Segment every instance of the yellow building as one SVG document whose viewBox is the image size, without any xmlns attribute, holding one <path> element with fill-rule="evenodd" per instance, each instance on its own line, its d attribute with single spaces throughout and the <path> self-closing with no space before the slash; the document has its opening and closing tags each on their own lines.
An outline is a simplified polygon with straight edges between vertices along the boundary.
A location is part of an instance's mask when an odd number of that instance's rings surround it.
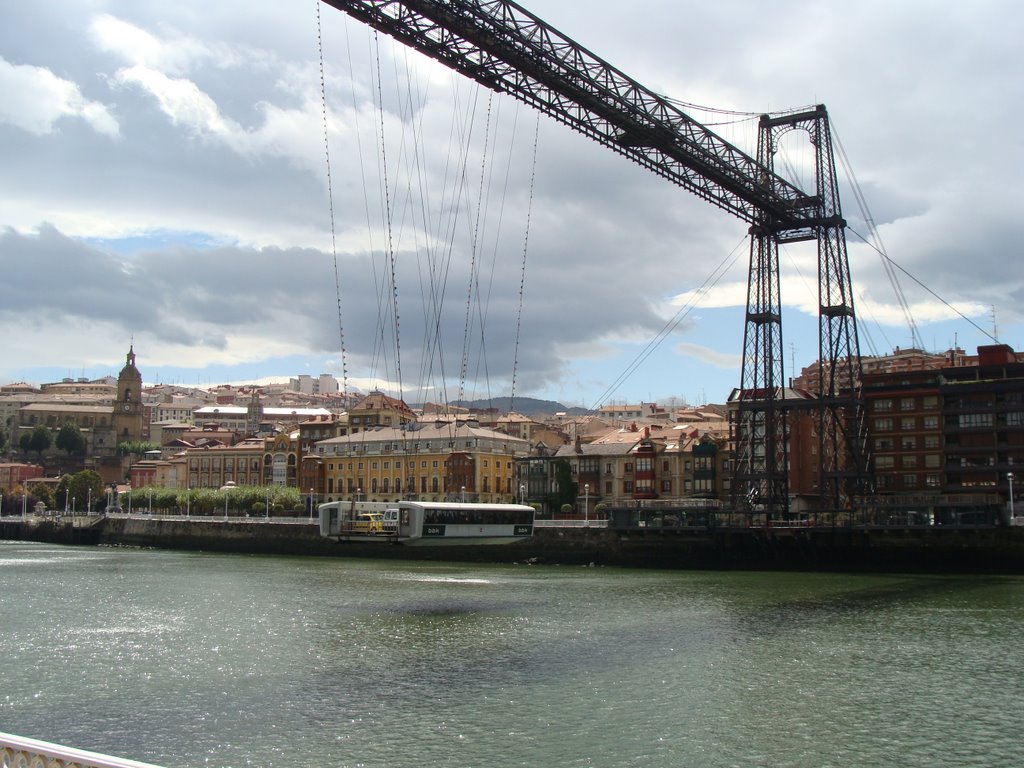
<svg viewBox="0 0 1024 768">
<path fill-rule="evenodd" d="M 326 501 L 356 498 L 369 501 L 395 501 L 409 498 L 425 501 L 460 500 L 486 502 L 509 502 L 515 499 L 515 457 L 527 455 L 529 448 L 527 441 L 469 423 L 432 422 L 411 424 L 401 428 L 381 427 L 320 441 L 315 446 L 322 463 L 325 483 L 322 492 Z"/>
</svg>

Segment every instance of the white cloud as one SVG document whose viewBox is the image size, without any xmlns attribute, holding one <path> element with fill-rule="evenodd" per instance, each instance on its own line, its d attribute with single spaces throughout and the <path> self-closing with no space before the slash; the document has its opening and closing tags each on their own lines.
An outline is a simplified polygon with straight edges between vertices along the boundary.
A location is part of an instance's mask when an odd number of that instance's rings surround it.
<svg viewBox="0 0 1024 768">
<path fill-rule="evenodd" d="M 172 78 L 161 72 L 141 65 L 137 65 L 117 71 L 116 78 L 117 83 L 138 85 L 156 98 L 162 111 L 170 118 L 173 124 L 186 127 L 197 137 L 213 136 L 223 140 L 242 137 L 243 132 L 239 126 L 223 116 L 215 102 L 192 81 L 182 78 Z"/>
<path fill-rule="evenodd" d="M 681 342 L 674 346 L 675 351 L 681 355 L 694 358 L 702 362 L 718 368 L 738 370 L 742 363 L 742 355 L 724 353 L 696 343 Z"/>
<path fill-rule="evenodd" d="M 93 18 L 89 26 L 90 37 L 97 48 L 120 58 L 133 66 L 138 65 L 176 74 L 186 73 L 206 60 L 214 60 L 221 64 L 234 63 L 235 57 L 226 53 L 226 47 L 221 45 L 210 46 L 192 37 L 171 32 L 166 33 L 167 40 L 162 39 L 134 24 L 107 14 L 102 14 Z"/>
<path fill-rule="evenodd" d="M 120 134 L 118 122 L 105 105 L 85 98 L 76 83 L 57 77 L 52 71 L 43 67 L 13 64 L 0 57 L 0 120 L 37 135 L 45 135 L 53 132 L 58 121 L 63 118 L 81 118 L 96 132 L 109 137 L 116 137 Z"/>
</svg>

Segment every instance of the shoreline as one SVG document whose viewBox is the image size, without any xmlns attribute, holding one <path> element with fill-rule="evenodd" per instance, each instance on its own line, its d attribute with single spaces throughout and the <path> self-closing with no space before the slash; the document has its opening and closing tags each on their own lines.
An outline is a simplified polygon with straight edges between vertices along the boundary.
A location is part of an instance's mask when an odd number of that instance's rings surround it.
<svg viewBox="0 0 1024 768">
<path fill-rule="evenodd" d="M 107 545 L 231 553 L 331 557 L 360 557 L 381 559 L 611 566 L 687 570 L 728 570 L 1024 574 L 1024 527 L 868 529 L 860 528 L 757 528 L 708 530 L 701 528 L 618 530 L 603 528 L 536 528 L 531 539 L 504 545 L 422 546 L 408 547 L 388 541 L 337 541 L 319 536 L 319 526 L 306 522 L 242 518 L 175 518 L 135 516 L 62 519 L 42 518 L 0 520 L 0 539 L 92 546 Z"/>
</svg>

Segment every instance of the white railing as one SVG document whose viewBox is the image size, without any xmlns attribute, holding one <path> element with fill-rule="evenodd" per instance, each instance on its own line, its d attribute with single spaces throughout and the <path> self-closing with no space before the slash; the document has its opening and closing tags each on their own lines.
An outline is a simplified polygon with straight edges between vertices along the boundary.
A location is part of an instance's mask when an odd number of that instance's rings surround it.
<svg viewBox="0 0 1024 768">
<path fill-rule="evenodd" d="M 579 528 L 583 527 L 596 528 L 608 528 L 608 521 L 605 519 L 583 520 L 569 519 L 534 519 L 534 528 Z"/>
<path fill-rule="evenodd" d="M 109 756 L 0 732 L 0 768 L 159 768 L 151 764 Z"/>
</svg>

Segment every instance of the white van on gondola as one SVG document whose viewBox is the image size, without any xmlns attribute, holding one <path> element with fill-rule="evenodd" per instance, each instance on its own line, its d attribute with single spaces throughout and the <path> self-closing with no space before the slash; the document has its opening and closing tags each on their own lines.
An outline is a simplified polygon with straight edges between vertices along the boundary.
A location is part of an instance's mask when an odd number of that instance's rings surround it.
<svg viewBox="0 0 1024 768">
<path fill-rule="evenodd" d="M 392 541 L 408 545 L 433 546 L 506 544 L 529 538 L 533 533 L 534 509 L 526 505 L 404 501 L 396 503 L 337 501 L 319 505 L 321 536 L 342 540 L 365 540 Z M 382 515 L 382 532 L 371 535 L 366 534 L 355 525 L 358 515 L 377 512 Z"/>
</svg>

